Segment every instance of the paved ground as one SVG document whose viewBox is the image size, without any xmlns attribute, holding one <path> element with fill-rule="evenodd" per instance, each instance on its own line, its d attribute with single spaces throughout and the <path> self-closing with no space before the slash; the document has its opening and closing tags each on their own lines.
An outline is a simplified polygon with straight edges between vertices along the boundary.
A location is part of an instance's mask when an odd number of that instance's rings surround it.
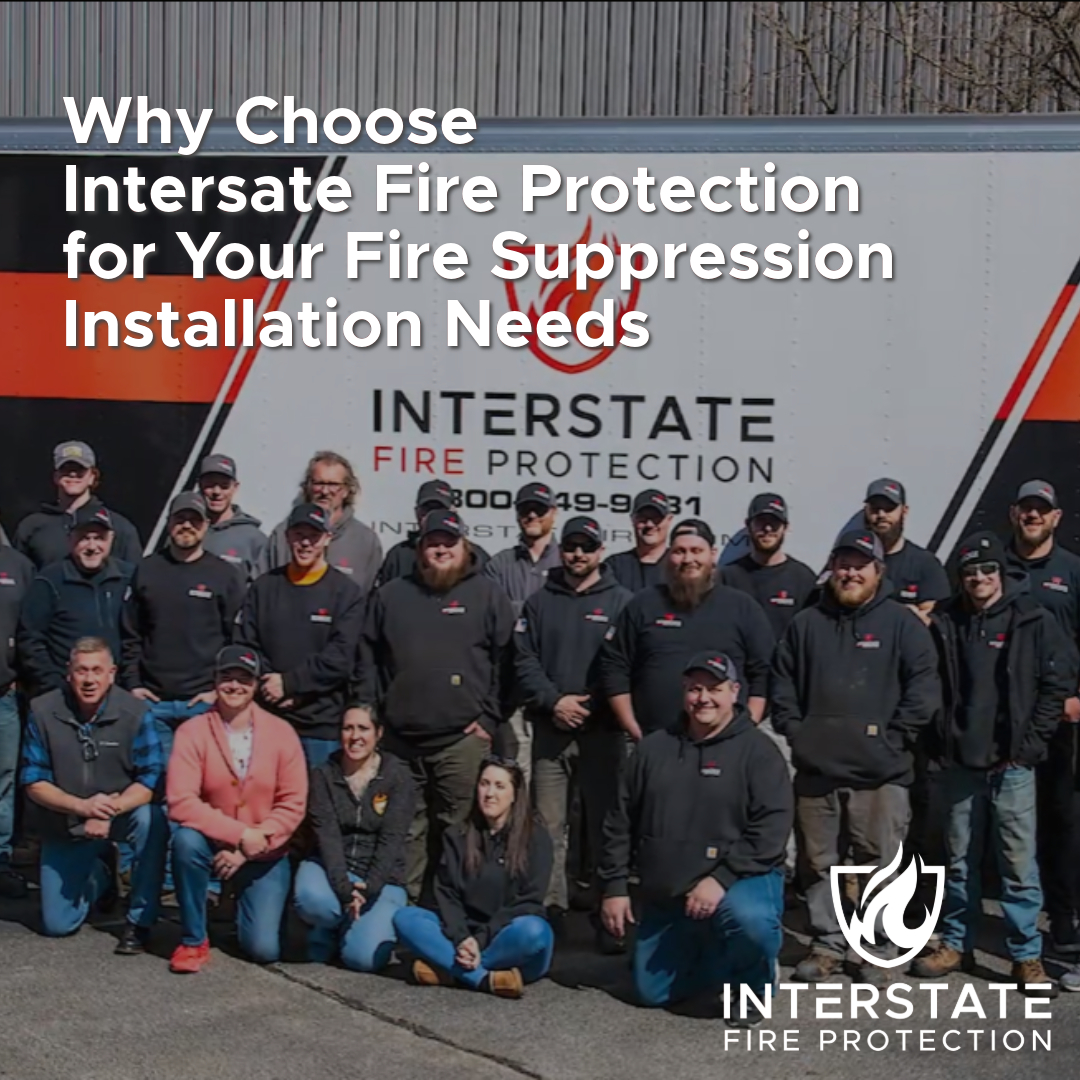
<svg viewBox="0 0 1080 1080">
<path fill-rule="evenodd" d="M 905 1080 L 980 1072 L 981 1080 L 1024 1073 L 1025 1080 L 1056 1077 L 1067 1067 L 1080 1065 L 1080 995 L 1065 995 L 1049 1007 L 1051 1019 L 1024 1019 L 1024 999 L 1006 992 L 1007 1020 L 998 1020 L 999 995 L 988 987 L 1008 969 L 988 954 L 979 954 L 986 969 L 969 980 L 953 979 L 938 1003 L 939 1020 L 930 1019 L 928 993 L 914 989 L 915 1014 L 905 1021 L 885 1018 L 879 1005 L 879 1020 L 816 1020 L 811 1001 L 801 1001 L 798 1020 L 787 1018 L 788 994 L 772 1020 L 750 1036 L 728 1032 L 709 1001 L 675 1012 L 641 1010 L 631 1004 L 626 960 L 593 955 L 584 922 L 574 925 L 551 978 L 529 989 L 523 1001 L 509 1002 L 456 990 L 412 988 L 398 963 L 387 976 L 371 977 L 296 961 L 261 970 L 232 956 L 228 927 L 218 926 L 213 964 L 199 977 L 172 977 L 165 961 L 179 930 L 169 921 L 155 935 L 154 954 L 130 959 L 111 956 L 117 923 L 100 923 L 65 941 L 48 941 L 34 934 L 34 904 L 0 905 L 0 1077 L 27 1080 L 186 1078 L 285 1080 L 357 1073 L 386 1080 L 424 1077 L 428 1080 L 495 1080 L 525 1076 L 557 1080 L 645 1080 L 690 1076 L 861 1079 L 868 1068 L 904 1068 Z M 972 983 L 989 1017 L 948 1018 L 966 980 Z M 871 1052 L 864 1043 L 874 1028 L 889 1036 L 889 1049 Z M 1016 1052 L 1002 1050 L 1002 1035 L 1009 1030 L 1021 1033 L 1025 1048 Z M 1032 1030 L 1050 1034 L 1051 1050 L 1032 1050 Z M 859 1033 L 859 1049 L 842 1050 L 844 1029 Z M 819 1049 L 822 1029 L 837 1031 L 837 1045 Z M 785 960 L 801 955 L 797 933 L 786 943 Z M 941 1035 L 951 1028 L 964 1033 L 948 1039 L 959 1051 L 945 1052 Z M 777 1050 L 759 1048 L 773 1031 Z M 993 919 L 986 944 L 997 952 Z M 799 1050 L 782 1051 L 785 1029 L 789 1039 Z M 973 1050 L 970 1029 L 980 1030 L 978 1051 Z M 900 1030 L 909 1030 L 907 1051 L 902 1050 Z M 992 1031 L 998 1050 L 988 1050 Z M 927 1047 L 918 1049 L 922 1029 Z"/>
</svg>

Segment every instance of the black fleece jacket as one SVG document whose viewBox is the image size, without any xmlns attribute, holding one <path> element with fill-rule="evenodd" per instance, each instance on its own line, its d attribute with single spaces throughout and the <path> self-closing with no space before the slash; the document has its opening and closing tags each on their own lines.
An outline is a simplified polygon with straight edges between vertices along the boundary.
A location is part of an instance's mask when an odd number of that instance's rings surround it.
<svg viewBox="0 0 1080 1080">
<path fill-rule="evenodd" d="M 531 719 L 550 722 L 555 704 L 564 694 L 592 695 L 591 711 L 594 721 L 610 715 L 606 700 L 600 689 L 598 655 L 605 639 L 613 634 L 617 617 L 632 598 L 630 591 L 619 585 L 609 570 L 603 568 L 599 581 L 579 593 L 568 584 L 563 569 L 557 569 L 550 572 L 543 588 L 529 598 L 515 627 L 515 668 L 519 690 L 524 700 L 525 710 Z"/>
<path fill-rule="evenodd" d="M 721 733 L 697 743 L 690 739 L 685 714 L 676 725 L 645 737 L 629 761 L 621 779 L 619 798 L 604 822 L 604 849 L 599 875 L 606 896 L 627 896 L 630 867 L 636 864 L 646 902 L 663 904 L 684 896 L 706 875 L 715 878 L 725 889 L 741 878 L 763 874 L 783 865 L 787 840 L 793 824 L 794 800 L 786 765 L 779 750 L 740 707 L 730 724 Z"/>
<path fill-rule="evenodd" d="M 349 874 L 355 875 L 365 882 L 367 903 L 373 903 L 384 885 L 404 885 L 406 837 L 413 818 L 415 803 L 415 789 L 411 773 L 407 766 L 391 755 L 382 752 L 379 770 L 359 799 L 353 794 L 342 770 L 342 751 L 337 751 L 325 763 L 311 770 L 308 814 L 316 842 L 318 858 L 325 870 L 330 884 L 343 908 L 352 900 L 352 886 Z"/>
<path fill-rule="evenodd" d="M 838 786 L 871 789 L 890 783 L 909 785 L 913 778 L 912 745 L 920 729 L 929 723 L 942 702 L 937 657 L 930 631 L 915 613 L 889 597 L 894 587 L 885 579 L 874 597 L 857 609 L 841 608 L 827 587 L 819 604 L 796 615 L 775 652 L 771 687 L 772 721 L 776 730 L 788 738 L 796 771 L 796 791 L 801 794 L 822 794 Z"/>
<path fill-rule="evenodd" d="M 935 718 L 927 746 L 932 758 L 943 765 L 957 761 L 970 767 L 986 768 L 1004 761 L 1033 767 L 1046 758 L 1048 743 L 1058 729 L 1066 698 L 1075 694 L 1070 643 L 1053 615 L 1028 594 L 1010 589 L 999 603 L 982 615 L 969 611 L 959 596 L 934 610 L 931 626 L 939 654 L 944 705 Z M 991 654 L 999 679 L 993 687 L 986 684 L 985 667 L 973 653 Z M 984 678 L 976 684 L 973 679 L 982 668 Z"/>
<path fill-rule="evenodd" d="M 392 733 L 414 748 L 434 750 L 454 744 L 472 722 L 479 722 L 491 735 L 510 712 L 513 658 L 511 640 L 514 618 L 510 601 L 496 583 L 480 573 L 475 558 L 465 576 L 445 593 L 432 592 L 417 573 L 393 580 L 378 589 L 371 598 L 361 640 L 359 685 L 353 694 L 357 700 L 376 704 Z"/>
<path fill-rule="evenodd" d="M 434 893 L 443 929 L 455 946 L 473 936 L 482 950 L 515 918 L 528 915 L 545 916 L 544 900 L 553 866 L 553 849 L 550 837 L 540 821 L 534 820 L 531 832 L 526 871 L 521 877 L 511 875 L 506 865 L 506 829 L 493 836 L 485 830 L 481 836 L 482 858 L 478 873 L 469 875 L 465 863 L 466 837 L 465 826 L 448 830 L 444 836 L 443 853 L 435 878 Z"/>
</svg>

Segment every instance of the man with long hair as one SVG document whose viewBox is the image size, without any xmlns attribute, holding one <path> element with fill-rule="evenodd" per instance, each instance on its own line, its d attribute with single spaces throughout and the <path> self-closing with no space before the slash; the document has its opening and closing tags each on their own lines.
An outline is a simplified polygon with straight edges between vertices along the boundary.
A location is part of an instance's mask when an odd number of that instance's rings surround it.
<svg viewBox="0 0 1080 1080">
<path fill-rule="evenodd" d="M 407 885 L 413 901 L 421 895 L 430 861 L 438 858 L 444 829 L 463 822 L 471 803 L 478 769 L 508 711 L 512 677 L 511 636 L 515 617 L 509 600 L 496 583 L 479 573 L 460 516 L 453 510 L 434 510 L 421 523 L 415 572 L 386 583 L 371 597 L 360 647 L 360 682 L 353 695 L 356 701 L 375 704 L 386 721 L 386 749 L 410 763 L 417 786 L 417 805 L 409 839 Z"/>
</svg>

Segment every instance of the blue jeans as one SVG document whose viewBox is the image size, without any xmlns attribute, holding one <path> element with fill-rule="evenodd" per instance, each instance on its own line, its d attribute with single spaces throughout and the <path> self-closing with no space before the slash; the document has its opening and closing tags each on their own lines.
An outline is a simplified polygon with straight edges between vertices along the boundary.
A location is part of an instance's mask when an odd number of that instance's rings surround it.
<svg viewBox="0 0 1080 1080">
<path fill-rule="evenodd" d="M 284 856 L 273 860 L 245 862 L 232 878 L 237 891 L 237 933 L 241 949 L 249 958 L 259 963 L 274 963 L 280 958 L 281 924 L 290 889 L 291 875 L 288 858 Z M 207 940 L 206 901 L 210 890 L 211 866 L 217 848 L 203 835 L 192 828 L 178 827 L 173 834 L 173 871 L 180 909 L 183 945 L 196 946 Z"/>
<path fill-rule="evenodd" d="M 774 982 L 776 961 L 782 944 L 783 876 L 780 870 L 738 880 L 729 888 L 712 918 L 697 921 L 686 916 L 682 899 L 668 905 L 646 907 L 642 913 L 633 958 L 633 977 L 639 997 L 647 1006 L 661 1006 L 707 992 L 718 992 L 725 984 L 746 985 L 760 998 Z"/>
<path fill-rule="evenodd" d="M 20 730 L 20 719 L 16 691 L 12 689 L 0 695 L 0 870 L 9 864 L 12 855 L 16 798 L 16 779 L 19 760 Z"/>
<path fill-rule="evenodd" d="M 340 740 L 336 739 L 330 740 L 308 737 L 299 737 L 307 764 L 309 768 L 315 768 L 325 763 L 332 754 L 341 748 Z"/>
<path fill-rule="evenodd" d="M 438 915 L 430 910 L 416 907 L 407 907 L 398 911 L 394 918 L 394 925 L 400 940 L 419 958 L 450 975 L 458 982 L 471 989 L 479 989 L 490 972 L 518 968 L 525 983 L 531 983 L 543 977 L 550 967 L 554 946 L 553 932 L 545 919 L 532 915 L 518 917 L 496 934 L 482 952 L 479 966 L 470 972 L 455 963 L 455 946 L 444 932 Z"/>
<path fill-rule="evenodd" d="M 354 920 L 345 912 L 331 887 L 324 868 L 316 861 L 306 860 L 299 867 L 295 877 L 294 904 L 298 915 L 310 928 L 307 941 L 309 962 L 328 962 L 339 946 L 342 963 L 351 970 L 370 973 L 382 970 L 389 962 L 396 939 L 393 920 L 396 912 L 407 905 L 405 889 L 396 885 L 385 885 L 372 905 L 364 907 L 359 918 Z M 350 875 L 352 881 L 360 880 L 354 875 Z"/>
<path fill-rule="evenodd" d="M 1011 959 L 1017 962 L 1041 957 L 1041 939 L 1037 923 L 1043 899 L 1036 853 L 1036 785 L 1034 768 L 1010 767 L 995 773 L 953 765 L 940 775 L 940 790 L 947 812 L 946 841 L 948 863 L 941 926 L 943 943 L 963 953 L 971 950 L 981 914 L 981 868 L 986 842 L 991 844 L 1001 878 L 1001 909 L 1007 927 L 1006 944 Z"/>
<path fill-rule="evenodd" d="M 65 936 L 77 930 L 86 919 L 92 906 L 107 890 L 110 884 L 106 855 L 111 841 L 126 841 L 134 851 L 128 922 L 141 927 L 150 927 L 156 921 L 168 832 L 164 812 L 159 805 L 148 804 L 113 818 L 109 840 L 75 839 L 42 842 L 40 883 L 43 927 L 47 936 Z"/>
</svg>

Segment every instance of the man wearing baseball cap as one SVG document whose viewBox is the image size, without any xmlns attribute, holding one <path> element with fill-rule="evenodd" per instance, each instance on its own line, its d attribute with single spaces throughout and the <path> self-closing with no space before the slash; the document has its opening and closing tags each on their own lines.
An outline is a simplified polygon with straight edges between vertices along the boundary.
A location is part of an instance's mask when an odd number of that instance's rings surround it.
<svg viewBox="0 0 1080 1080">
<path fill-rule="evenodd" d="M 904 531 L 908 510 L 904 486 L 894 479 L 880 478 L 868 486 L 864 502 L 864 525 L 880 538 L 885 554 L 885 572 L 893 587 L 892 599 L 916 608 L 925 616 L 932 611 L 935 603 L 946 600 L 951 594 L 948 578 L 940 562 L 930 552 L 904 537 Z"/>
<path fill-rule="evenodd" d="M 331 572 L 326 556 L 331 539 L 330 514 L 318 504 L 301 504 L 290 511 L 285 535 L 292 555 L 288 564 L 260 575 L 249 588 L 240 617 L 237 640 L 259 655 L 261 662 L 260 696 L 264 706 L 294 726 L 311 768 L 322 764 L 340 745 L 340 724 L 346 708 L 364 617 L 364 596 L 358 584 L 346 575 Z"/>
<path fill-rule="evenodd" d="M 451 485 L 443 479 L 433 479 L 421 484 L 417 493 L 415 509 L 416 528 L 409 531 L 405 539 L 394 545 L 388 552 L 378 576 L 377 586 L 388 581 L 412 573 L 416 565 L 416 549 L 420 534 L 419 525 L 427 513 L 438 509 L 448 510 L 453 509 L 453 497 Z M 480 567 L 487 563 L 489 555 L 473 541 L 472 549 Z"/>
<path fill-rule="evenodd" d="M 782 941 L 783 867 L 786 841 L 792 826 L 792 794 L 786 767 L 777 747 L 758 729 L 740 700 L 739 676 L 733 659 L 721 652 L 705 650 L 682 664 L 681 705 L 670 724 L 645 737 L 623 771 L 616 805 L 604 823 L 604 854 L 600 875 L 604 891 L 602 918 L 609 934 L 625 938 L 629 924 L 639 924 L 632 962 L 636 991 L 645 1005 L 660 1006 L 728 985 L 734 993 L 726 1017 L 731 1026 L 749 1026 L 763 1019 L 757 1010 L 740 1008 L 740 987 L 745 985 L 761 1000 L 771 986 Z M 627 888 L 632 868 L 639 874 L 642 906 L 636 919 Z"/>
<path fill-rule="evenodd" d="M 613 802 L 624 742 L 599 685 L 597 657 L 606 637 L 611 634 L 617 618 L 632 596 L 601 563 L 604 555 L 603 536 L 599 523 L 593 517 L 574 517 L 563 526 L 559 547 L 563 566 L 551 571 L 543 587 L 527 600 L 515 627 L 515 668 L 525 714 L 533 729 L 533 795 L 535 804 L 553 840 L 554 867 L 545 903 L 551 913 L 560 915 L 568 911 L 567 830 L 574 787 L 580 792 L 592 851 L 600 853 L 602 820 Z"/>
<path fill-rule="evenodd" d="M 1036 853 L 1035 767 L 1046 759 L 1048 744 L 1058 727 L 1066 698 L 1076 691 L 1066 676 L 1068 645 L 1053 616 L 1006 576 L 1006 550 L 995 533 L 980 532 L 963 539 L 958 548 L 959 595 L 937 608 L 931 618 L 944 680 L 944 704 L 928 733 L 928 747 L 940 770 L 936 782 L 947 817 L 945 829 L 948 867 L 938 949 L 915 960 L 914 973 L 920 977 L 945 976 L 973 959 L 973 946 L 981 918 L 981 874 L 986 846 L 992 848 L 1001 879 L 1001 906 L 1013 979 L 1023 992 L 1057 994 L 1041 962 L 1042 938 L 1037 924 L 1043 902 Z"/>
<path fill-rule="evenodd" d="M 68 554 L 68 536 L 74 512 L 84 506 L 98 507 L 102 504 L 95 492 L 101 481 L 101 474 L 93 449 L 85 442 L 70 440 L 57 445 L 53 452 L 53 481 L 57 495 L 55 503 L 45 503 L 19 523 L 12 541 L 14 547 L 28 557 L 38 569 L 62 560 Z M 119 560 L 134 564 L 142 557 L 143 546 L 135 526 L 120 514 L 110 510 L 115 535 L 113 555 Z"/>
<path fill-rule="evenodd" d="M 670 501 L 664 493 L 656 489 L 648 489 L 639 493 L 633 500 L 630 516 L 635 536 L 634 548 L 610 556 L 606 564 L 618 582 L 633 593 L 663 582 L 663 562 L 667 547 L 668 536 L 674 519 Z"/>
<path fill-rule="evenodd" d="M 415 902 L 425 890 L 439 855 L 444 829 L 464 822 L 472 805 L 480 763 L 489 752 L 494 735 L 511 710 L 513 608 L 501 587 L 479 571 L 460 517 L 454 509 L 430 511 L 421 522 L 415 572 L 387 582 L 370 597 L 361 643 L 359 680 L 352 697 L 355 704 L 374 705 L 386 723 L 385 747 L 410 764 L 417 787 L 417 806 L 409 838 L 407 890 Z"/>
<path fill-rule="evenodd" d="M 671 723 L 680 706 L 682 668 L 687 656 L 707 648 L 726 653 L 744 673 L 740 693 L 755 723 L 764 715 L 769 664 L 775 642 L 769 623 L 758 604 L 744 593 L 721 584 L 716 566 L 718 552 L 714 532 L 706 522 L 688 518 L 674 526 L 664 566 L 665 582 L 639 591 L 619 616 L 613 638 L 606 643 L 601 655 L 601 681 L 619 724 L 634 741 Z"/>
<path fill-rule="evenodd" d="M 215 453 L 203 458 L 200 464 L 197 483 L 207 508 L 210 524 L 204 544 L 206 550 L 238 568 L 248 584 L 254 579 L 268 541 L 259 520 L 241 509 L 235 498 L 240 486 L 235 460 L 227 455 Z"/>
<path fill-rule="evenodd" d="M 808 566 L 787 554 L 783 549 L 789 523 L 788 507 L 781 495 L 763 492 L 752 499 L 747 514 L 745 525 L 751 548 L 746 555 L 722 568 L 722 583 L 747 593 L 758 602 L 770 623 L 777 640 L 781 637 L 794 616 L 806 603 L 815 589 L 817 576 Z"/>
<path fill-rule="evenodd" d="M 883 548 L 878 534 L 868 529 L 852 529 L 839 536 L 829 560 L 830 575 L 819 602 L 796 615 L 775 651 L 770 693 L 773 727 L 789 741 L 794 766 L 798 837 L 808 878 L 807 901 L 813 937 L 810 954 L 795 968 L 796 979 L 825 983 L 842 968 L 848 948 L 832 902 L 831 869 L 842 861 L 841 837 L 850 837 L 852 864 L 886 866 L 893 860 L 905 838 L 910 817 L 909 788 L 913 779 L 913 749 L 916 738 L 942 703 L 936 651 L 928 627 L 886 594 Z M 864 942 L 865 949 L 886 958 L 896 953 L 879 925 L 873 943 Z M 860 970 L 859 980 L 879 984 L 888 979 L 888 969 L 867 963 Z"/>
<path fill-rule="evenodd" d="M 120 654 L 120 618 L 123 599 L 135 567 L 112 558 L 114 532 L 110 512 L 103 506 L 82 505 L 73 515 L 68 557 L 41 570 L 27 593 L 19 620 L 18 647 L 23 676 L 33 697 L 64 685 L 71 648 L 80 637 L 103 638 L 115 656 Z"/>
<path fill-rule="evenodd" d="M 1020 486 L 1009 512 L 1012 535 L 1007 550 L 1009 571 L 1023 578 L 1033 599 L 1050 612 L 1068 640 L 1071 663 L 1067 673 L 1073 689 L 1065 702 L 1061 721 L 1050 742 L 1047 757 L 1037 768 L 1039 857 L 1046 908 L 1055 952 L 1070 956 L 1080 955 L 1080 936 L 1077 925 L 1080 903 L 1080 784 L 1077 765 L 1080 700 L 1076 692 L 1080 676 L 1080 558 L 1056 539 L 1063 514 L 1055 487 L 1045 480 L 1030 480 Z"/>
</svg>

